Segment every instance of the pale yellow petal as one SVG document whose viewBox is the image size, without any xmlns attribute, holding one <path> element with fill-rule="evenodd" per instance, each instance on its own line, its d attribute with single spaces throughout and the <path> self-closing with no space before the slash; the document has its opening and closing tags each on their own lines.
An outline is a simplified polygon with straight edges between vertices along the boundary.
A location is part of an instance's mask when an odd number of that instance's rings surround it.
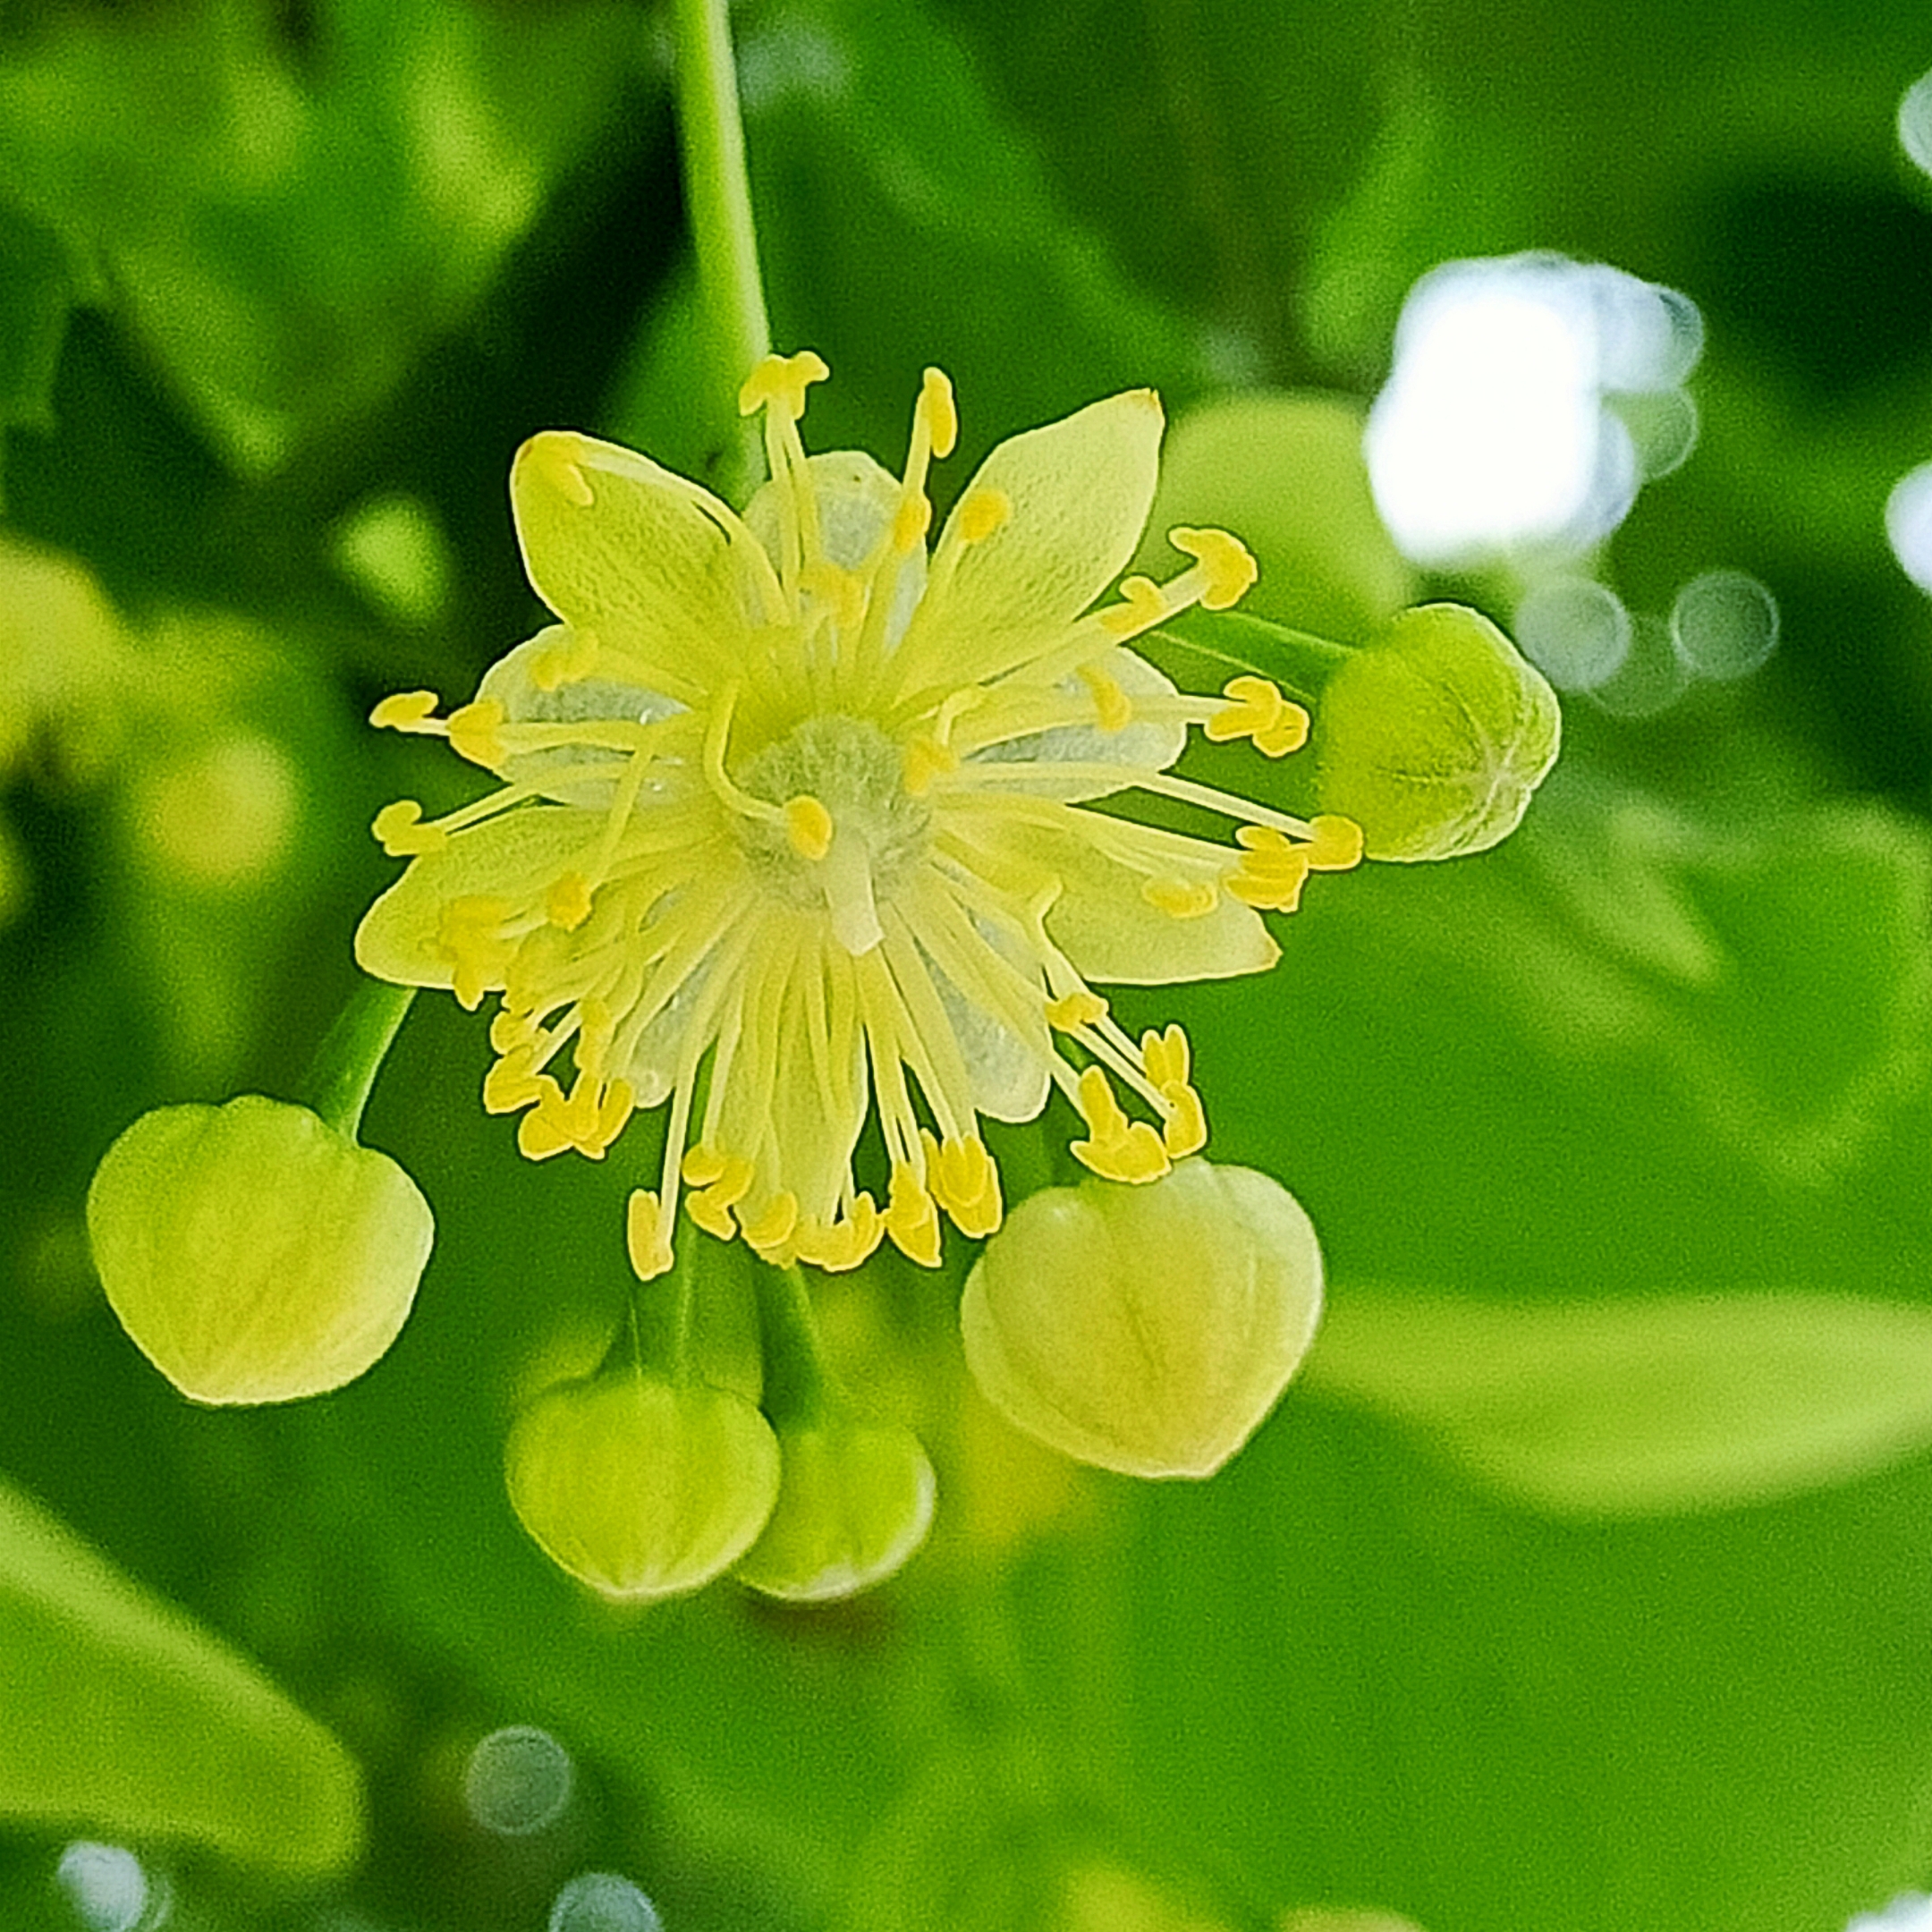
<svg viewBox="0 0 1932 1932">
<path fill-rule="evenodd" d="M 960 510 L 949 519 L 938 552 L 960 549 L 949 578 L 944 568 L 913 619 L 905 641 L 924 676 L 928 662 L 961 684 L 986 680 L 1031 660 L 1062 640 L 1065 629 L 1120 576 L 1136 547 L 1155 492 L 1163 417 L 1157 396 L 1144 388 L 1106 399 L 1051 425 L 1014 436 L 995 449 L 962 496 L 961 504 L 996 494 L 1011 504 L 1010 515 L 980 540 L 960 547 Z"/>
<path fill-rule="evenodd" d="M 574 433 L 550 431 L 525 442 L 513 464 L 510 494 L 529 580 L 552 610 L 577 630 L 593 631 L 606 652 L 620 653 L 648 688 L 687 703 L 698 699 L 741 668 L 754 604 L 755 546 L 746 535 L 734 545 L 732 533 L 743 528 L 725 506 L 702 489 L 632 452 Z"/>
<path fill-rule="evenodd" d="M 545 892 L 563 872 L 583 867 L 601 834 L 602 818 L 567 807 L 545 805 L 510 811 L 453 835 L 443 848 L 413 860 L 401 878 L 377 900 L 364 917 L 355 936 L 355 956 L 364 972 L 402 986 L 451 987 L 454 967 L 439 942 L 445 910 L 453 902 L 469 898 L 502 900 L 520 913 L 542 903 Z"/>
</svg>

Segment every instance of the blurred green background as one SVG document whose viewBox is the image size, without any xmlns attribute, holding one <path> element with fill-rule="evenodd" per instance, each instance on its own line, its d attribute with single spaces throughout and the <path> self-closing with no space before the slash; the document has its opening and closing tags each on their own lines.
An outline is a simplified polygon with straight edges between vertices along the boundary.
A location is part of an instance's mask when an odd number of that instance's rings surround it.
<svg viewBox="0 0 1932 1932">
<path fill-rule="evenodd" d="M 418 1003 L 365 1123 L 434 1202 L 439 1243 L 408 1330 L 365 1381 L 287 1411 L 199 1411 L 147 1368 L 99 1299 L 80 1215 L 93 1163 L 144 1107 L 290 1086 L 354 981 L 348 936 L 390 871 L 365 829 L 389 798 L 461 799 L 456 762 L 362 728 L 377 697 L 425 684 L 453 699 L 540 618 L 520 572 L 504 484 L 513 447 L 538 427 L 580 427 L 712 474 L 661 14 L 600 0 L 8 0 L 0 18 L 0 1050 L 11 1118 L 0 1176 L 0 1474 L 151 1595 L 90 1572 L 35 1509 L 0 1513 L 0 1709 L 72 1687 L 72 1761 L 41 1762 L 0 1734 L 0 1926 L 624 1930 L 565 1887 L 585 1871 L 623 1874 L 677 1932 L 1261 1932 L 1314 1905 L 1380 1907 L 1432 1932 L 1829 1932 L 1932 1880 L 1932 610 L 1886 545 L 1887 496 L 1932 450 L 1932 185 L 1900 147 L 1899 104 L 1932 60 L 1926 24 L 1898 4 L 1201 0 L 782 0 L 734 15 L 774 336 L 827 357 L 809 434 L 895 460 L 922 366 L 952 372 L 964 426 L 948 490 L 999 437 L 1141 382 L 1171 410 L 1261 386 L 1376 395 L 1409 287 L 1443 260 L 1553 250 L 1682 290 L 1703 315 L 1697 448 L 1581 561 L 1641 620 L 1707 570 L 1748 572 L 1776 600 L 1779 648 L 1754 674 L 1566 701 L 1564 758 L 1515 839 L 1489 856 L 1322 882 L 1267 979 L 1121 1002 L 1189 1025 L 1220 1157 L 1276 1173 L 1315 1216 L 1332 1274 L 1331 1324 L 1304 1378 L 1234 1466 L 1208 1485 L 1141 1486 L 1075 1471 L 1005 1434 L 962 1390 L 948 1283 L 886 1267 L 825 1298 L 848 1378 L 927 1433 L 942 1486 L 935 1542 L 893 1585 L 839 1610 L 777 1612 L 730 1585 L 630 1618 L 589 1603 L 521 1536 L 501 1490 L 501 1438 L 516 1394 L 596 1349 L 623 1301 L 618 1174 L 525 1165 L 477 1105 L 484 1028 L 442 1000 Z M 1412 580 L 1368 518 L 1352 436 L 1285 430 L 1192 487 L 1243 487 L 1276 614 L 1341 629 L 1411 591 L 1459 595 L 1511 621 L 1522 564 Z M 475 1747 L 513 1724 L 541 1726 L 575 1767 L 571 1801 L 540 1830 L 490 1830 L 474 1804 Z M 123 1919 L 58 1867 L 76 1837 L 132 1848 L 148 1892 Z M 367 1853 L 316 1809 L 352 1774 L 269 1683 L 345 1745 L 367 1783 Z M 159 1598 L 197 1620 L 149 1642 Z M 34 1623 L 38 1577 L 72 1611 Z"/>
</svg>

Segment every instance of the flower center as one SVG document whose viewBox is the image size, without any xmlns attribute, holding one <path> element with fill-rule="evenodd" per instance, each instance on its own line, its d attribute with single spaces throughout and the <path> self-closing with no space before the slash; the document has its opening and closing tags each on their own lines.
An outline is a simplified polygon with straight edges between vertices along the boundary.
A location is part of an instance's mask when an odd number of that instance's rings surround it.
<svg viewBox="0 0 1932 1932">
<path fill-rule="evenodd" d="M 927 853 L 932 815 L 930 806 L 905 789 L 902 749 L 875 724 L 843 715 L 826 714 L 807 718 L 751 758 L 736 780 L 746 792 L 783 808 L 782 823 L 747 816 L 737 824 L 749 861 L 772 892 L 799 909 L 825 908 L 838 942 L 855 958 L 871 950 L 884 937 L 877 910 Z"/>
</svg>

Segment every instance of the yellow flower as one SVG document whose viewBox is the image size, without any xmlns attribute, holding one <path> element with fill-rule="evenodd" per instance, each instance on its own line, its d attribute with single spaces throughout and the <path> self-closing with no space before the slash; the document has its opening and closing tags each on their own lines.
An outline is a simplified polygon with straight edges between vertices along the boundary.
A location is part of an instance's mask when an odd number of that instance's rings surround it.
<svg viewBox="0 0 1932 1932">
<path fill-rule="evenodd" d="M 1086 1123 L 1073 1152 L 1106 1178 L 1152 1180 L 1207 1138 L 1181 1029 L 1130 1037 L 1090 982 L 1167 983 L 1263 970 L 1278 956 L 1256 909 L 1292 911 L 1308 872 L 1354 865 L 1361 839 L 1347 819 L 1300 820 L 1172 775 L 1191 724 L 1278 757 L 1301 743 L 1307 716 L 1263 678 L 1241 676 L 1219 697 L 1188 697 L 1125 645 L 1187 607 L 1232 606 L 1255 576 L 1247 551 L 1220 530 L 1172 531 L 1191 565 L 1165 585 L 1136 575 L 1093 610 L 1133 554 L 1154 494 L 1163 412 L 1151 391 L 1126 392 L 1001 445 L 963 491 L 928 555 L 928 465 L 957 438 L 951 385 L 927 371 L 901 478 L 857 452 L 806 455 L 797 426 L 825 364 L 809 352 L 761 363 L 740 397 L 746 413 L 763 408 L 771 477 L 742 514 L 640 454 L 573 433 L 541 433 L 518 453 L 510 491 L 529 577 L 559 621 L 498 661 L 472 701 L 441 717 L 434 693 L 401 693 L 377 708 L 377 724 L 440 736 L 502 780 L 501 789 L 433 823 L 406 800 L 378 815 L 377 835 L 413 864 L 364 919 L 356 945 L 366 970 L 401 984 L 449 987 L 466 1007 L 500 993 L 485 1106 L 519 1113 L 523 1153 L 604 1155 L 634 1110 L 670 1105 L 661 1186 L 631 1196 L 628 1241 L 640 1278 L 668 1268 L 680 1189 L 691 1220 L 775 1261 L 853 1267 L 887 1237 L 919 1263 L 938 1263 L 942 1213 L 970 1237 L 999 1225 L 1003 1198 L 980 1122 L 1031 1120 L 1058 1085 Z M 1224 821 L 1214 838 L 1134 824 L 1094 806 L 1137 789 Z M 853 1174 L 861 1131 L 877 1114 L 884 1205 Z"/>
</svg>

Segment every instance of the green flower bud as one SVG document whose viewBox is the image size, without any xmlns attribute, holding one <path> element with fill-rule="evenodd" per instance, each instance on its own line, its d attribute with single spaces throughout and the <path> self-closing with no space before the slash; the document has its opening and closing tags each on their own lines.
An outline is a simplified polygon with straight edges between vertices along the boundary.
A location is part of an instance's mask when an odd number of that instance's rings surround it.
<svg viewBox="0 0 1932 1932">
<path fill-rule="evenodd" d="M 776 1507 L 758 1540 L 735 1570 L 740 1580 L 766 1595 L 794 1602 L 828 1601 L 853 1595 L 891 1576 L 920 1546 L 932 1521 L 936 1487 L 932 1466 L 916 1436 L 905 1428 L 835 1413 L 821 1422 L 778 1427 L 783 1473 Z"/>
<path fill-rule="evenodd" d="M 1020 1205 L 989 1241 L 966 1284 L 961 1313 L 966 1359 L 983 1393 L 1013 1425 L 1077 1460 L 1130 1475 L 1208 1477 L 1232 1457 L 1270 1411 L 1310 1345 L 1322 1306 L 1322 1267 L 1313 1227 L 1297 1201 L 1272 1178 L 1250 1170 L 1188 1159 L 1159 1181 L 1134 1186 L 1097 1181 L 1036 1193 Z"/>
<path fill-rule="evenodd" d="M 744 1555 L 771 1516 L 780 1488 L 780 1458 L 776 1439 L 758 1410 L 742 1396 L 695 1381 L 676 1382 L 633 1367 L 549 1389 L 517 1417 L 505 1446 L 505 1471 L 510 1500 L 525 1530 L 559 1567 L 607 1597 L 633 1604 L 699 1589 Z"/>
<path fill-rule="evenodd" d="M 1351 654 L 1324 685 L 1318 702 L 1314 741 L 1320 811 L 1351 818 L 1362 826 L 1370 859 L 1418 860 L 1450 858 L 1487 850 L 1513 831 L 1558 754 L 1561 715 L 1554 691 L 1495 625 L 1475 611 L 1453 604 L 1433 604 L 1405 610 L 1371 643 Z"/>
<path fill-rule="evenodd" d="M 93 1178 L 86 1212 L 94 1260 L 111 1306 L 137 1345 L 183 1394 L 206 1403 L 254 1403 L 296 1399 L 334 1389 L 357 1377 L 386 1352 L 405 1321 L 434 1240 L 432 1211 L 408 1174 L 387 1156 L 360 1147 L 306 1108 L 249 1094 L 222 1105 L 166 1106 L 140 1117 L 111 1146 Z"/>
</svg>

